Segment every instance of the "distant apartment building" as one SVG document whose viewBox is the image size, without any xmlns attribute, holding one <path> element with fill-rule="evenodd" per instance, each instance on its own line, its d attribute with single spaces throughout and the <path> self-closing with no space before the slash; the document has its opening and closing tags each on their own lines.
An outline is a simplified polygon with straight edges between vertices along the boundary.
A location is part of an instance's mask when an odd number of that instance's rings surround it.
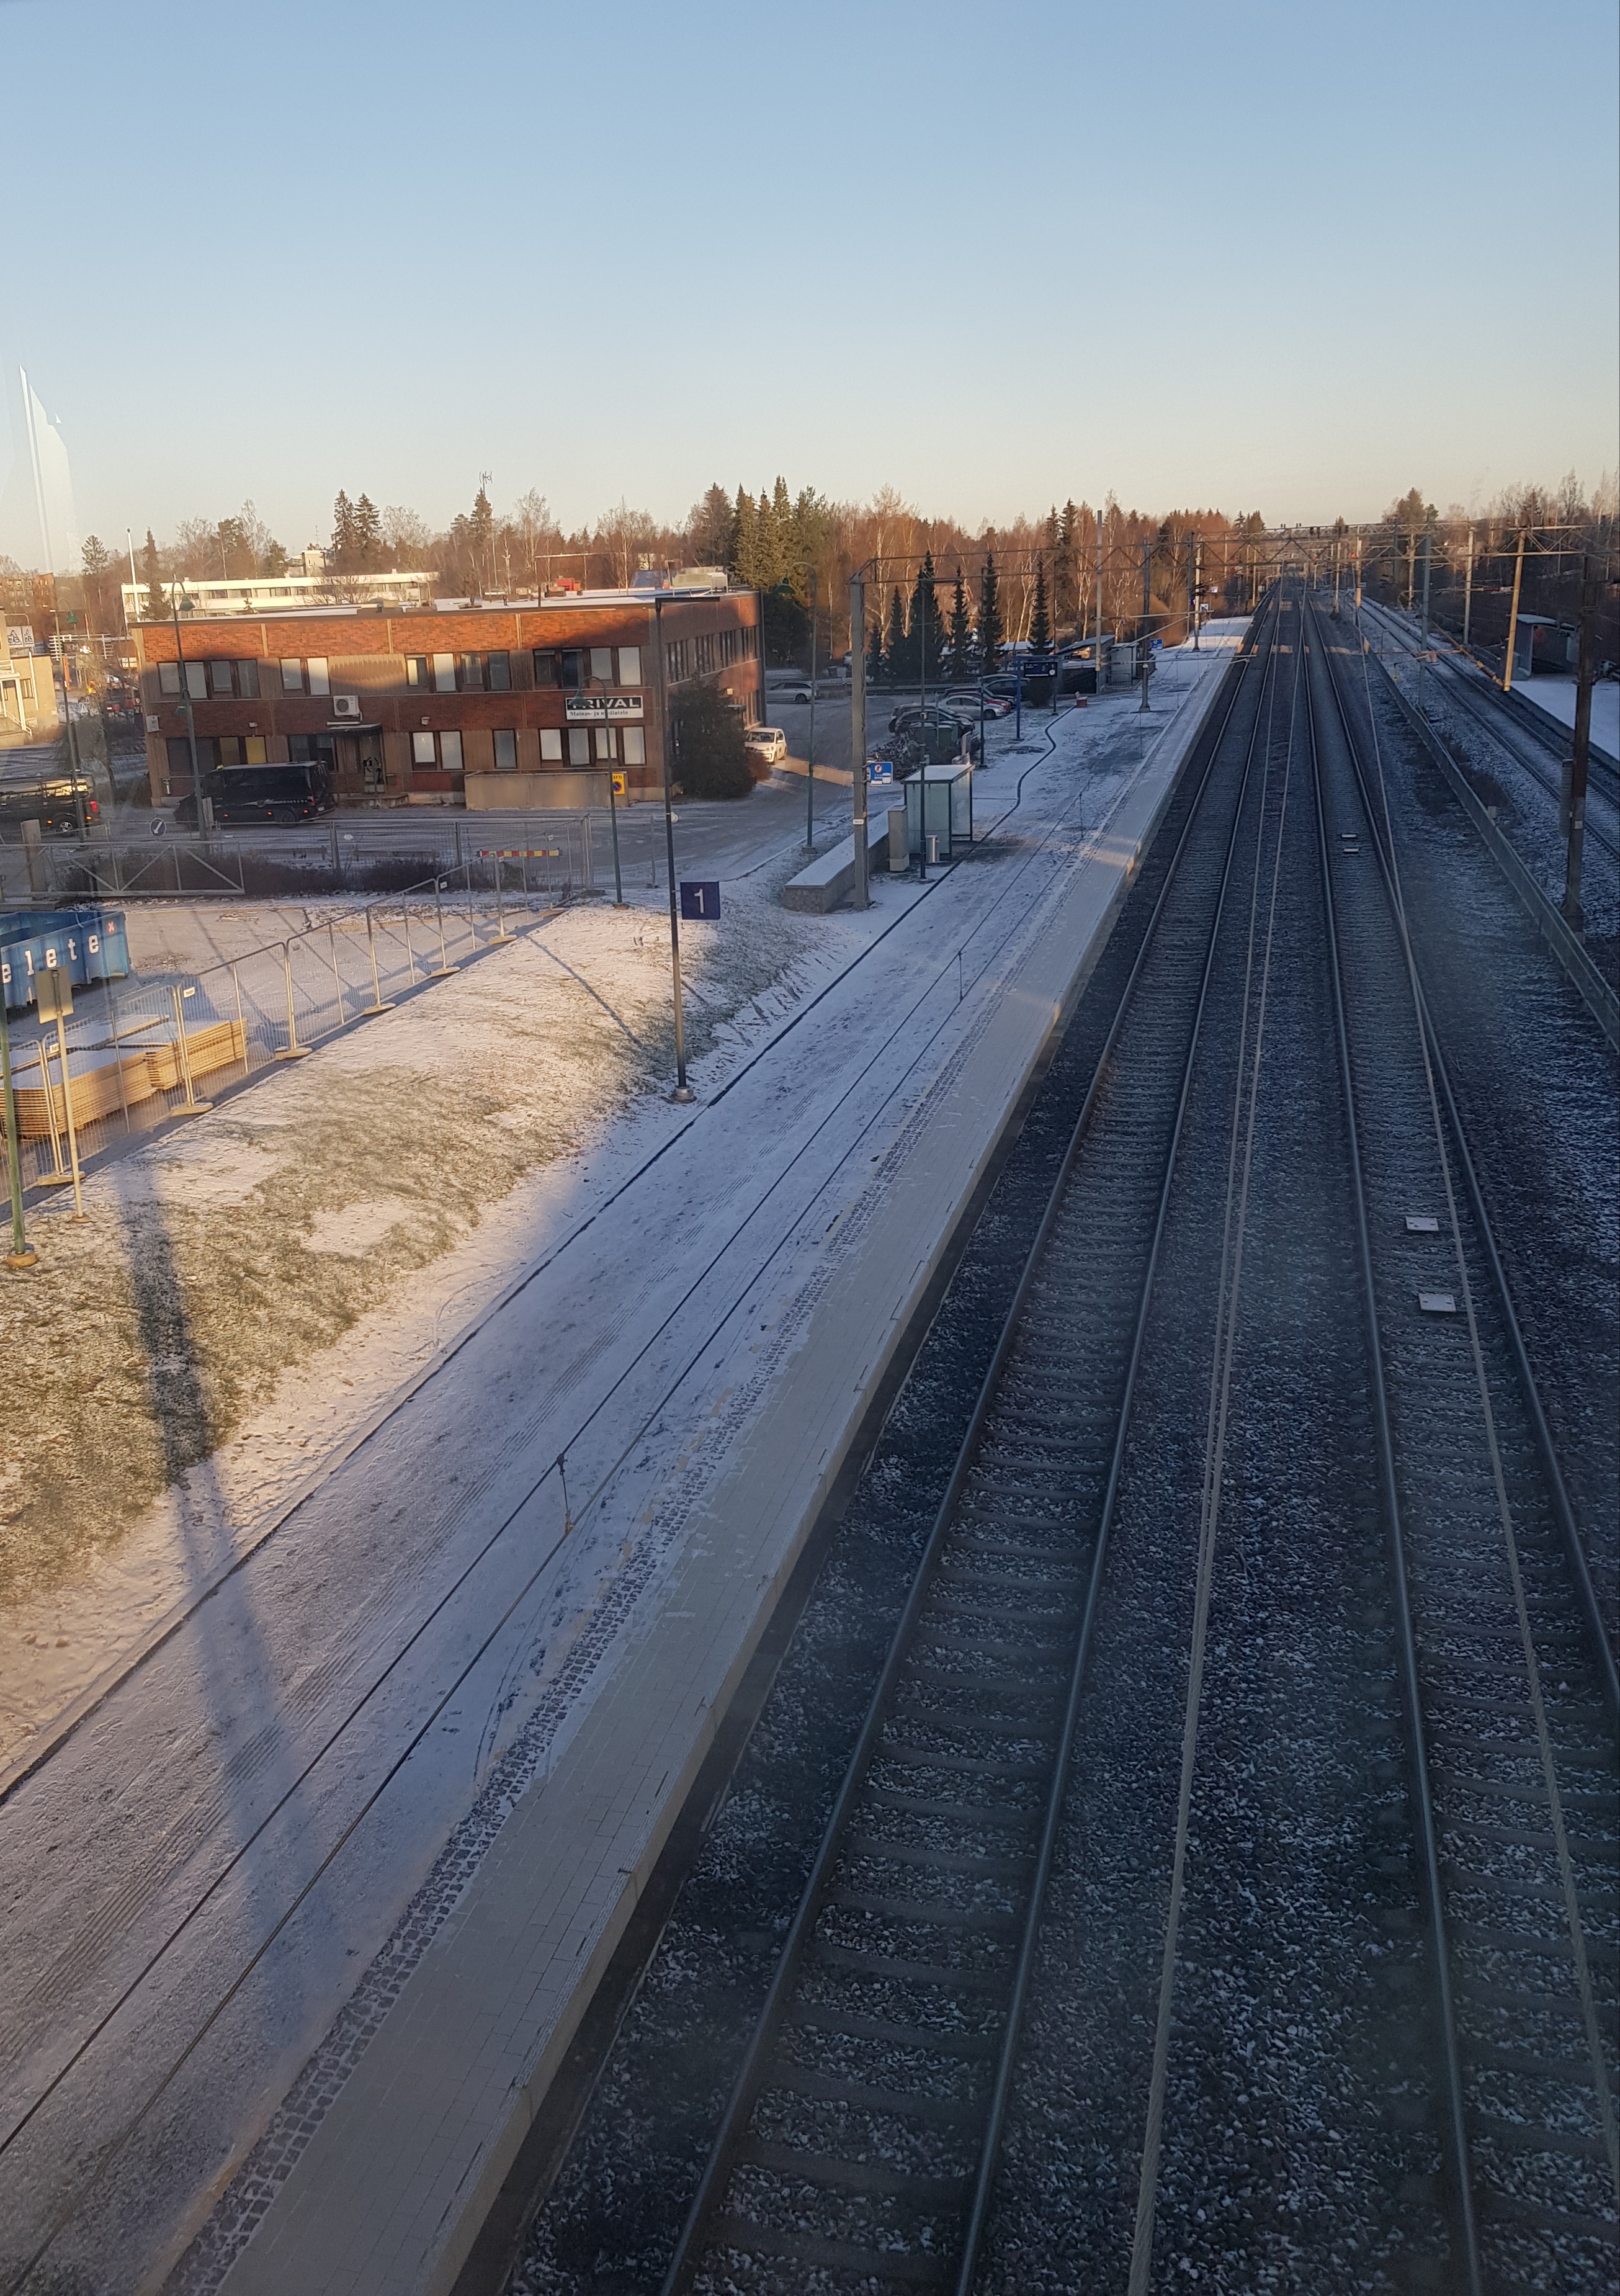
<svg viewBox="0 0 1620 2296">
<path fill-rule="evenodd" d="M 25 624 L 0 624 L 0 742 L 18 743 L 53 741 L 59 730 L 60 719 L 53 660 L 45 646 L 36 644 L 35 629 Z"/>
<path fill-rule="evenodd" d="M 340 806 L 465 805 L 473 810 L 605 803 L 610 773 L 631 800 L 661 788 L 664 729 L 661 694 L 676 707 L 683 688 L 700 680 L 719 688 L 748 724 L 763 715 L 757 593 L 724 589 L 692 591 L 591 593 L 529 603 L 450 602 L 396 612 L 385 602 L 268 613 L 192 611 L 135 627 L 151 795 L 158 803 L 191 791 L 192 734 L 200 773 L 284 763 L 321 767 Z"/>
</svg>

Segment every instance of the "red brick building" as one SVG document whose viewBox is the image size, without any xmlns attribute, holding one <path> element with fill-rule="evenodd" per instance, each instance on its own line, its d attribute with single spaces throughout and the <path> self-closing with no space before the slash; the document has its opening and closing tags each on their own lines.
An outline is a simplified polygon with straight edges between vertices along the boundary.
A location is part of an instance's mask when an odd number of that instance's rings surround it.
<svg viewBox="0 0 1620 2296">
<path fill-rule="evenodd" d="M 650 592 L 600 593 L 534 603 L 461 602 L 400 611 L 382 606 L 331 606 L 265 614 L 192 615 L 135 627 L 153 801 L 185 796 L 192 785 L 185 701 L 190 701 L 200 772 L 283 763 L 320 765 L 340 806 L 446 804 L 480 808 L 606 802 L 610 772 L 622 773 L 627 797 L 650 797 L 661 788 L 664 695 L 675 706 L 683 685 L 700 680 L 720 688 L 749 724 L 763 716 L 758 594 L 751 590 L 664 591 L 657 606 Z M 656 651 L 660 623 L 665 658 L 661 680 Z"/>
</svg>

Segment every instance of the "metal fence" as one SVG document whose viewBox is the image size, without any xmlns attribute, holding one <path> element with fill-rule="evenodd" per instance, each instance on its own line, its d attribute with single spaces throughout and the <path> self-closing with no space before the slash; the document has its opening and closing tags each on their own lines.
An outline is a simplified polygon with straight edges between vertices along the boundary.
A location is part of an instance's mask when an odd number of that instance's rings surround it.
<svg viewBox="0 0 1620 2296">
<path fill-rule="evenodd" d="M 588 889 L 569 877 L 563 848 L 536 840 L 522 848 L 488 846 L 397 893 L 348 907 L 318 927 L 200 971 L 123 980 L 75 991 L 75 1012 L 61 1029 L 30 1012 L 9 1023 L 24 1190 L 71 1185 L 73 1166 L 175 1116 L 203 1111 L 214 1093 L 274 1064 L 294 1062 L 355 1020 L 389 1010 L 399 996 L 426 980 L 452 975 L 464 961 Z"/>
<path fill-rule="evenodd" d="M 606 809 L 509 815 L 421 810 L 371 816 L 339 814 L 317 823 L 193 834 L 176 833 L 162 816 L 125 816 L 90 839 L 51 839 L 29 850 L 17 844 L 0 845 L 0 898 L 48 902 L 403 891 L 447 869 L 491 891 L 503 866 L 507 882 L 556 894 L 601 890 L 612 883 L 615 834 L 626 881 L 656 885 L 662 847 L 662 815 L 650 808 L 625 807 L 614 819 Z"/>
</svg>

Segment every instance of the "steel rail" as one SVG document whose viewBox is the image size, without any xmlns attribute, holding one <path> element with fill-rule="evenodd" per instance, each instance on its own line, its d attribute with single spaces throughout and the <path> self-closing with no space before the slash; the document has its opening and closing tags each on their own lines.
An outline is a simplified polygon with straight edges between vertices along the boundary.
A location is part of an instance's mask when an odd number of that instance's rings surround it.
<svg viewBox="0 0 1620 2296">
<path fill-rule="evenodd" d="M 1519 1324 L 1478 1172 L 1455 1097 L 1440 1036 L 1434 1021 L 1416 950 L 1411 956 L 1417 1000 L 1455 1152 L 1502 1316 L 1514 1363 L 1547 1478 L 1549 1492 L 1574 1582 L 1576 1598 L 1611 1718 L 1620 1718 L 1620 1674 L 1591 1580 L 1590 1567 Z M 1395 898 L 1384 829 L 1375 808 L 1330 648 L 1322 647 L 1323 662 L 1349 758 L 1362 797 L 1387 894 Z"/>
<path fill-rule="evenodd" d="M 1305 684 L 1306 721 L 1315 808 L 1329 974 L 1352 1180 L 1352 1197 L 1362 1284 L 1365 1341 L 1378 1450 L 1379 1487 L 1389 1552 L 1402 1700 L 1408 1734 L 1409 1780 L 1439 2017 L 1439 2057 L 1457 2251 L 1468 2296 L 1483 2296 L 1485 2284 L 1475 2211 L 1461 2063 L 1440 1866 L 1438 1829 L 1432 1798 L 1410 1585 L 1370 1247 L 1370 1231 L 1325 816 L 1316 711 L 1307 655 Z"/>
<path fill-rule="evenodd" d="M 977 1456 L 979 1440 L 1038 1275 L 1097 1101 L 1200 811 L 1245 680 L 1236 676 L 1173 857 L 1133 964 L 980 1389 L 903 1611 L 778 1962 L 662 2284 L 662 2296 L 676 2296 L 694 2269 L 765 2078 L 806 1940 L 815 1921 L 933 1579 L 946 1536 Z M 992 2103 L 994 2137 L 986 2131 L 970 2216 L 974 2242 L 966 2249 L 959 2286 L 970 2279 L 1003 2115 L 1016 2024 L 1010 2017 Z M 1202 1013 L 1243 805 L 1241 791 L 1235 808 L 1199 988 L 1199 1015 Z M 1274 606 L 1265 637 L 1258 700 L 1245 759 L 1245 789 L 1272 670 L 1279 612 Z M 1030 1913 L 1015 1979 L 1016 1998 L 1022 2004 L 1042 1892 L 1031 1884 Z M 1100 1586 L 1105 1532 L 1100 1532 L 1081 1633 L 1084 1652 Z M 1036 1873 L 1042 1887 L 1049 1866 L 1060 1790 L 1051 1797 Z M 1075 1666 L 1059 1761 L 1066 1761 L 1084 1657 Z M 1196 1019 L 1177 1103 L 1178 1135 L 1199 1034 Z M 1151 1275 L 1151 1263 L 1134 1333 L 1130 1377 L 1139 1359 Z M 1109 1504 L 1117 1482 L 1129 1402 L 1128 1391 L 1116 1441 Z M 1171 1148 L 1152 1240 L 1155 1258 L 1174 1158 Z M 1240 668 L 1261 654 L 1260 643 L 1239 656 Z"/>
<path fill-rule="evenodd" d="M 1204 1017 L 1263 712 L 1257 706 L 1220 882 L 1144 1275 L 1083 1617 L 1072 1669 L 1058 1751 L 1028 1903 L 955 2287 L 957 2296 L 970 2296 L 999 2161 L 1002 2132 L 1016 2066 L 1023 2015 L 1037 1948 L 1047 1884 L 1060 1827 L 1071 1754 L 1084 1688 L 1151 1301 Z M 1281 601 L 1278 603 L 1272 636 L 1280 630 Z"/>
</svg>

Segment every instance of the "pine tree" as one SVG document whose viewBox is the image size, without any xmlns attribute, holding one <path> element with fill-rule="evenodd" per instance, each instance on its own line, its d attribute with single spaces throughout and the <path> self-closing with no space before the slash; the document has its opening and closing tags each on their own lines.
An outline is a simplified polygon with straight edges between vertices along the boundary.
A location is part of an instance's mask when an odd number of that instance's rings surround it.
<svg viewBox="0 0 1620 2296">
<path fill-rule="evenodd" d="M 981 573 L 978 631 L 980 675 L 988 676 L 1000 668 L 1004 636 L 1004 628 L 999 602 L 999 582 L 992 553 L 987 552 Z"/>
<path fill-rule="evenodd" d="M 160 556 L 151 529 L 147 529 L 142 557 L 142 570 L 146 590 L 144 618 L 149 620 L 162 620 L 167 610 L 163 591 Z"/>
<path fill-rule="evenodd" d="M 955 573 L 949 630 L 952 676 L 953 679 L 963 679 L 970 674 L 972 657 L 972 632 L 962 572 L 959 563 Z"/>
<path fill-rule="evenodd" d="M 1044 659 L 1051 654 L 1052 644 L 1051 626 L 1049 614 L 1043 560 L 1037 554 L 1034 600 L 1029 636 L 1029 652 L 1032 656 Z"/>
<path fill-rule="evenodd" d="M 907 675 L 910 652 L 904 602 L 897 584 L 892 592 L 886 650 L 886 667 L 888 676 L 894 682 L 901 682 Z"/>
<path fill-rule="evenodd" d="M 884 669 L 883 617 L 880 610 L 871 618 L 867 639 L 867 656 L 866 675 L 869 684 L 876 685 L 881 682 Z"/>
<path fill-rule="evenodd" d="M 355 557 L 355 538 L 354 511 L 345 490 L 340 490 L 334 502 L 331 555 L 334 570 L 340 574 L 353 571 Z"/>
<path fill-rule="evenodd" d="M 353 542 L 357 570 L 364 571 L 374 570 L 380 562 L 381 548 L 380 514 L 364 492 L 353 507 Z"/>
</svg>

